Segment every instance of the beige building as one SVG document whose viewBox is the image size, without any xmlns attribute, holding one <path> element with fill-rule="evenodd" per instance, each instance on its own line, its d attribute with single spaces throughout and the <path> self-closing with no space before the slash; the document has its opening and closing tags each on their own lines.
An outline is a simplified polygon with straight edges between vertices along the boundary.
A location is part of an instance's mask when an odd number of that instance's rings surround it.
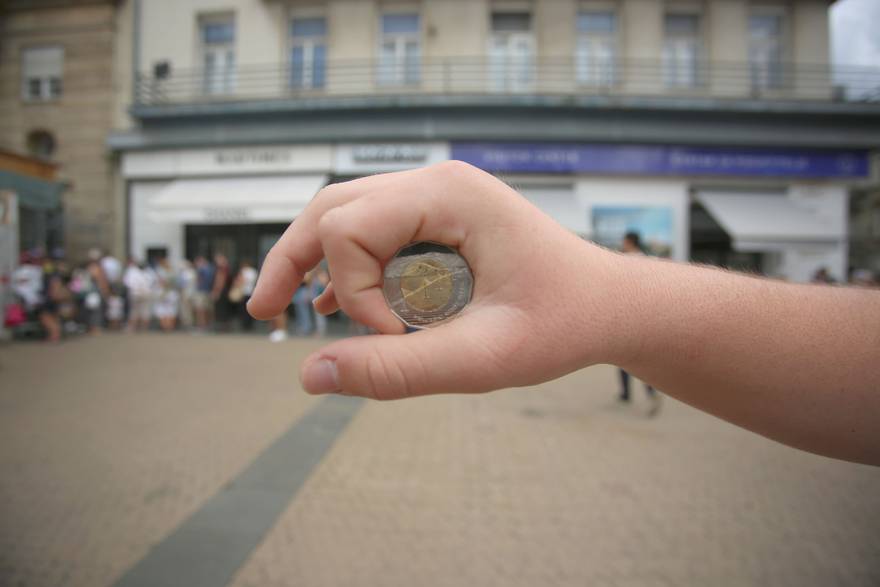
<svg viewBox="0 0 880 587">
<path fill-rule="evenodd" d="M 144 91 L 165 101 L 189 101 L 199 94 L 246 95 L 251 98 L 289 96 L 292 88 L 306 93 L 319 89 L 321 95 L 399 94 L 402 88 L 421 93 L 507 92 L 580 93 L 592 88 L 598 94 L 639 95 L 675 92 L 686 95 L 748 97 L 758 90 L 769 95 L 826 99 L 831 93 L 827 66 L 829 53 L 828 0 L 447 0 L 395 1 L 364 0 L 286 1 L 150 0 L 139 7 L 139 26 L 144 32 L 161 30 L 162 34 L 141 34 L 137 68 L 148 73 L 158 64 L 168 64 L 168 77 L 145 84 Z M 313 63 L 323 68 L 316 78 Z M 299 63 L 303 72 L 288 71 Z"/>
<path fill-rule="evenodd" d="M 829 63 L 828 0 L 301 0 L 133 0 L 123 3 L 119 63 L 133 63 L 132 94 L 116 105 L 120 123 L 107 144 L 119 157 L 117 196 L 127 211 L 119 216 L 128 251 L 142 258 L 168 254 L 175 259 L 222 250 L 234 260 L 249 257 L 258 260 L 319 187 L 329 182 L 457 157 L 513 181 L 526 196 L 574 232 L 614 247 L 628 228 L 639 228 L 657 254 L 748 269 L 802 281 L 821 265 L 842 276 L 848 263 L 848 191 L 873 180 L 868 156 L 880 141 L 880 108 L 859 98 L 880 82 L 875 72 L 851 72 L 849 94 L 833 86 Z"/>
<path fill-rule="evenodd" d="M 84 258 L 89 248 L 96 247 L 121 253 L 114 230 L 119 226 L 117 199 L 112 186 L 113 164 L 105 144 L 106 137 L 113 125 L 113 108 L 116 101 L 113 62 L 116 28 L 117 2 L 90 0 L 8 0 L 0 4 L 0 148 L 37 157 L 58 164 L 58 180 L 67 184 L 62 203 L 59 225 L 52 228 L 57 234 L 55 243 L 63 245 L 69 258 L 76 260 Z"/>
</svg>

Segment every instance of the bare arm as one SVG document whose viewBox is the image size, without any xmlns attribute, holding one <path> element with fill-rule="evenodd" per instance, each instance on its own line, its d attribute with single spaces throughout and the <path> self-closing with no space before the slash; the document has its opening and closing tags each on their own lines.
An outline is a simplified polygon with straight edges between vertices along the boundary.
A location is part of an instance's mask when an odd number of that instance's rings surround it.
<svg viewBox="0 0 880 587">
<path fill-rule="evenodd" d="M 334 341 L 307 358 L 300 369 L 303 387 L 311 393 L 340 392 L 382 400 L 445 392 L 478 392 L 540 383 L 596 363 L 616 363 L 681 400 L 751 430 L 807 451 L 880 465 L 880 293 L 842 288 L 792 285 L 711 269 L 645 258 L 626 257 L 590 244 L 571 234 L 497 179 L 462 163 L 450 162 L 418 170 L 374 176 L 324 188 L 268 254 L 248 308 L 255 318 L 267 319 L 283 311 L 304 274 L 326 257 L 332 280 L 314 305 L 325 314 L 339 309 L 383 334 Z M 473 300 L 458 318 L 435 329 L 408 334 L 386 306 L 381 290 L 383 266 L 402 245 L 423 239 L 456 246 L 472 267 L 475 281 Z"/>
<path fill-rule="evenodd" d="M 805 450 L 849 460 L 880 464 L 880 293 L 856 288 L 790 284 L 712 269 L 641 258 L 620 258 L 620 265 L 626 277 L 622 302 L 626 308 L 626 333 L 632 333 L 631 344 L 611 360 L 667 393 L 696 407 L 771 438 Z"/>
</svg>

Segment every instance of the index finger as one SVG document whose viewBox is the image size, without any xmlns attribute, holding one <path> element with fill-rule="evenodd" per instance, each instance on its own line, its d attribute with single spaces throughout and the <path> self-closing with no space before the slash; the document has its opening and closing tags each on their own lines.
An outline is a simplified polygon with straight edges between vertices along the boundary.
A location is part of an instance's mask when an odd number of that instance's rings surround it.
<svg viewBox="0 0 880 587">
<path fill-rule="evenodd" d="M 318 221 L 329 210 L 357 199 L 367 191 L 391 180 L 393 176 L 411 172 L 407 172 L 372 176 L 346 182 L 328 185 L 318 192 L 302 212 L 288 227 L 266 256 L 260 271 L 259 278 L 247 307 L 248 312 L 257 320 L 266 320 L 280 314 L 289 304 L 293 295 L 306 273 L 323 259 L 323 251 L 317 232 Z"/>
</svg>

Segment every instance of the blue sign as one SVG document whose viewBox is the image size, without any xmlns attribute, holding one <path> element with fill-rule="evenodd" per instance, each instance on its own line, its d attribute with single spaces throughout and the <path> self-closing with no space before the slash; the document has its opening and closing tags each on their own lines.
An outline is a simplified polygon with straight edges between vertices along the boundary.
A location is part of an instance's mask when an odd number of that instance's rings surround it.
<svg viewBox="0 0 880 587">
<path fill-rule="evenodd" d="M 467 162 L 487 171 L 499 172 L 550 173 L 601 173 L 615 175 L 652 175 L 673 176 L 690 175 L 819 178 L 867 178 L 869 173 L 868 150 L 750 149 L 746 148 L 582 144 L 546 143 L 452 143 L 452 158 Z"/>
</svg>

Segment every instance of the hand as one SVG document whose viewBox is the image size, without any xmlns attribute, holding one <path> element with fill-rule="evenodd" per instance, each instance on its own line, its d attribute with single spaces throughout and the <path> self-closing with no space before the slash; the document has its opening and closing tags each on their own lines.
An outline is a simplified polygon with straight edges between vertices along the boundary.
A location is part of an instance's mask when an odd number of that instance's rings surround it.
<svg viewBox="0 0 880 587">
<path fill-rule="evenodd" d="M 618 256 L 586 242 L 557 224 L 500 180 L 461 162 L 445 162 L 428 168 L 369 177 L 323 188 L 268 254 L 247 310 L 257 319 L 269 319 L 284 310 L 305 273 L 326 257 L 332 278 L 325 292 L 314 301 L 316 309 L 325 315 L 341 307 L 350 317 L 384 334 L 335 341 L 306 359 L 301 368 L 302 385 L 311 393 L 338 392 L 381 399 L 391 399 L 441 392 L 478 392 L 545 381 L 606 358 L 612 353 L 613 316 L 604 310 L 620 293 L 612 285 Z M 382 293 L 383 269 L 399 248 L 413 241 L 435 241 L 457 248 L 472 268 L 475 283 L 472 301 L 456 319 L 435 328 L 404 335 L 404 325 L 389 311 Z"/>
</svg>

